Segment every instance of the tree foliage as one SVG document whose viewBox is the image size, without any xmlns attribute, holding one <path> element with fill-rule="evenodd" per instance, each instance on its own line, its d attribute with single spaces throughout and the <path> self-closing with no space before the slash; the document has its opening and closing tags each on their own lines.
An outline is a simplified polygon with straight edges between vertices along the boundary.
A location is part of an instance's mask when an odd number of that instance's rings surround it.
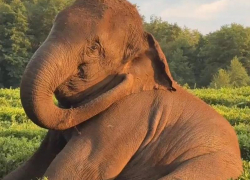
<svg viewBox="0 0 250 180">
<path fill-rule="evenodd" d="M 64 8 L 73 1 L 69 0 L 29 0 L 25 1 L 17 0 L 2 0 L 0 3 L 0 87 L 18 87 L 20 83 L 21 76 L 27 63 L 31 56 L 46 38 L 52 26 L 54 18 L 58 12 Z"/>
<path fill-rule="evenodd" d="M 149 23 L 144 22 L 145 30 L 153 34 L 160 44 L 164 53 L 168 59 L 171 72 L 175 80 L 182 85 L 186 83 L 190 85 L 194 85 L 196 77 L 195 64 L 196 50 L 200 40 L 201 34 L 197 31 L 193 31 L 187 28 L 182 29 L 176 24 L 169 24 L 168 22 L 164 21 L 160 18 L 152 16 Z"/>
<path fill-rule="evenodd" d="M 219 69 L 218 74 L 214 75 L 213 78 L 212 83 L 211 81 L 210 87 L 213 88 L 217 89 L 227 87 L 231 87 L 230 81 L 230 77 L 229 73 L 225 70 L 223 69 Z"/>
<path fill-rule="evenodd" d="M 0 5 L 0 61 L 1 65 L 0 69 L 1 79 L 2 77 L 0 84 L 3 86 L 18 86 L 20 79 L 21 75 L 26 64 L 29 56 L 30 44 L 27 34 L 28 29 L 27 12 L 25 7 L 20 0 L 13 0 L 8 4 L 1 2 Z"/>
<path fill-rule="evenodd" d="M 250 28 L 244 28 L 243 26 L 236 24 L 232 24 L 228 26 L 224 26 L 219 30 L 213 33 L 211 33 L 205 37 L 205 42 L 198 55 L 200 56 L 205 68 L 201 71 L 201 77 L 198 84 L 205 86 L 210 82 L 212 77 L 218 70 L 218 69 L 225 68 L 230 65 L 230 61 L 236 56 L 237 56 L 239 60 L 243 62 L 249 73 L 250 71 L 249 67 L 250 63 Z"/>
<path fill-rule="evenodd" d="M 243 87 L 249 85 L 250 81 L 250 79 L 244 67 L 240 62 L 236 56 L 231 62 L 231 63 L 227 70 L 221 69 L 217 72 L 219 73 L 213 76 L 213 78 L 212 83 L 211 81 L 210 87 L 214 88 L 231 87 L 235 87 L 235 88 L 239 87 Z"/>
<path fill-rule="evenodd" d="M 241 64 L 236 56 L 231 62 L 231 64 L 229 68 L 230 79 L 230 83 L 231 83 L 233 87 L 240 87 L 249 85 L 250 81 L 250 79 L 247 73 L 245 68 L 243 67 L 242 62 Z"/>
<path fill-rule="evenodd" d="M 237 24 L 233 24 L 221 27 L 221 29 L 205 36 L 196 30 L 192 30 L 185 27 L 182 28 L 176 24 L 172 24 L 162 20 L 160 17 L 152 16 L 149 22 L 144 22 L 145 31 L 152 33 L 160 44 L 164 53 L 167 57 L 171 72 L 175 80 L 182 85 L 187 84 L 191 87 L 204 87 L 209 86 L 216 75 L 219 69 L 224 69 L 230 65 L 230 62 L 236 55 L 248 74 L 250 74 L 250 28 Z M 31 56 L 46 38 L 52 26 L 56 14 L 75 0 L 0 0 L 0 87 L 15 87 L 19 86 L 21 76 L 27 63 Z"/>
</svg>

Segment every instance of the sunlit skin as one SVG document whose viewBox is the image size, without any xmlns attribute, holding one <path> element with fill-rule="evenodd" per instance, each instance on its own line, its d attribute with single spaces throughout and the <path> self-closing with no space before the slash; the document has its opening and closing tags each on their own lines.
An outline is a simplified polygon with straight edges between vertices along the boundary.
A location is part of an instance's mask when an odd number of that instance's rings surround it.
<svg viewBox="0 0 250 180">
<path fill-rule="evenodd" d="M 176 179 L 187 180 L 201 179 L 205 180 L 218 179 L 225 180 L 239 177 L 242 171 L 242 165 L 237 137 L 233 129 L 227 121 L 206 104 L 183 89 L 173 80 L 165 57 L 158 43 L 152 35 L 143 30 L 142 20 L 135 7 L 125 0 L 77 0 L 73 5 L 59 13 L 55 20 L 53 27 L 47 39 L 32 57 L 24 73 L 21 85 L 21 99 L 25 112 L 34 123 L 49 130 L 40 147 L 32 157 L 20 167 L 5 177 L 4 180 L 19 180 L 40 178 L 44 176 L 52 180 L 72 179 L 87 180 L 172 180 Z M 59 106 L 55 105 L 52 98 L 54 93 L 59 102 Z"/>
</svg>

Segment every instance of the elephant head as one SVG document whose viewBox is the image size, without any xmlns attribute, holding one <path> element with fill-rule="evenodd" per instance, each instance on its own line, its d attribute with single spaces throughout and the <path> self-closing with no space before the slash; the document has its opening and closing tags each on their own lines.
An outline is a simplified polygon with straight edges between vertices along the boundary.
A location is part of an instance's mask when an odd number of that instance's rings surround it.
<svg viewBox="0 0 250 180">
<path fill-rule="evenodd" d="M 134 6 L 125 0 L 77 0 L 74 4 L 64 10 L 57 15 L 50 33 L 45 41 L 32 57 L 25 70 L 21 84 L 21 98 L 22 104 L 27 115 L 34 123 L 44 128 L 58 130 L 64 130 L 75 126 L 87 120 L 103 111 L 120 99 L 130 94 L 142 91 L 158 89 L 169 90 L 175 90 L 172 86 L 172 78 L 170 74 L 167 62 L 158 44 L 151 34 L 144 32 L 141 18 Z M 53 101 L 54 94 L 62 106 L 56 106 Z"/>
</svg>

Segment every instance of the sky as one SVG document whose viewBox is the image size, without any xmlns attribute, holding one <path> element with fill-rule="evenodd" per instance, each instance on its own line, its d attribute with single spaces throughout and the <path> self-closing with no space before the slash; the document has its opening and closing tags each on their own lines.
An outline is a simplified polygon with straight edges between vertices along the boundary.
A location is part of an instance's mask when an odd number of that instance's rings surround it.
<svg viewBox="0 0 250 180">
<path fill-rule="evenodd" d="M 176 23 L 183 28 L 185 26 L 191 29 L 195 29 L 199 30 L 203 34 L 208 34 L 209 32 L 213 32 L 220 29 L 220 27 L 224 25 L 228 25 L 232 23 L 236 23 L 240 24 L 244 26 L 250 26 L 250 0 L 129 0 L 130 2 L 139 6 L 140 14 L 144 15 L 147 21 L 149 22 L 151 14 L 163 18 L 161 19 L 170 23 Z"/>
</svg>

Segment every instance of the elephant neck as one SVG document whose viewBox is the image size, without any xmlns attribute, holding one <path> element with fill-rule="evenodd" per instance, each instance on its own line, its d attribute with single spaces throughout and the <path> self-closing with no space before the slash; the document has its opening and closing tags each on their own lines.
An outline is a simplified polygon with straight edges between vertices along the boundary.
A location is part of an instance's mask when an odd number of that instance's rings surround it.
<svg viewBox="0 0 250 180">
<path fill-rule="evenodd" d="M 135 78 L 133 84 L 134 82 L 133 88 L 132 86 L 131 93 L 129 94 L 133 94 L 147 91 L 157 90 L 172 91 L 170 90 L 166 87 L 162 85 L 160 85 L 153 80 L 153 78 L 148 77 L 146 78 Z M 178 85 L 174 80 L 173 83 L 173 87 L 177 87 Z"/>
<path fill-rule="evenodd" d="M 153 67 L 152 65 L 152 61 L 147 57 L 145 55 L 141 55 L 141 56 L 131 61 L 125 67 L 123 71 L 123 73 L 132 75 L 134 80 L 133 81 L 133 86 L 132 86 L 130 94 L 138 93 L 143 91 L 158 90 L 162 90 L 169 91 L 168 87 L 164 86 L 157 82 L 156 77 L 156 72 Z M 176 83 L 170 75 L 170 78 L 172 82 L 173 87 L 178 85 L 177 82 Z"/>
</svg>

